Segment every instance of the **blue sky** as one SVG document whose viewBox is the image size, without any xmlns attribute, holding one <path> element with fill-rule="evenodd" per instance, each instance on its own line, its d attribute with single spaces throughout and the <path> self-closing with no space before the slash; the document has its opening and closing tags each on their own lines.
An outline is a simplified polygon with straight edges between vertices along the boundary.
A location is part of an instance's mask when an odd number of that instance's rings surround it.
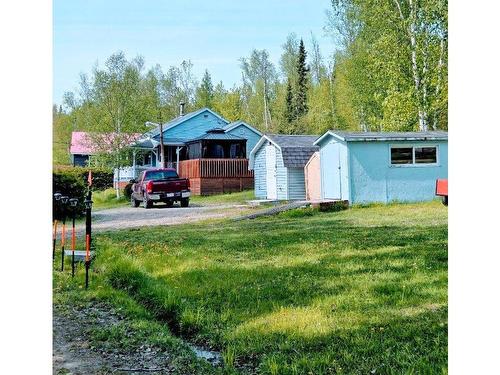
<svg viewBox="0 0 500 375">
<path fill-rule="evenodd" d="M 206 68 L 211 74 L 214 82 L 223 81 L 228 88 L 241 80 L 241 74 L 238 58 L 249 55 L 253 48 L 268 50 L 274 63 L 278 63 L 282 45 L 290 32 L 295 32 L 299 37 L 303 37 L 307 47 L 310 42 L 311 31 L 316 35 L 324 58 L 334 51 L 333 41 L 322 31 L 326 21 L 325 11 L 329 6 L 330 0 L 309 1 L 305 0 L 255 0 L 187 1 L 173 0 L 167 1 L 151 0 L 145 1 L 117 0 L 54 0 L 53 7 L 54 44 L 53 57 L 53 90 L 54 102 L 60 104 L 64 92 L 77 89 L 80 73 L 90 72 L 96 61 L 101 64 L 114 52 L 121 50 L 130 58 L 140 55 L 144 57 L 147 68 L 159 63 L 165 72 L 170 65 L 178 65 L 184 60 L 192 60 L 195 75 L 200 78 Z"/>
</svg>

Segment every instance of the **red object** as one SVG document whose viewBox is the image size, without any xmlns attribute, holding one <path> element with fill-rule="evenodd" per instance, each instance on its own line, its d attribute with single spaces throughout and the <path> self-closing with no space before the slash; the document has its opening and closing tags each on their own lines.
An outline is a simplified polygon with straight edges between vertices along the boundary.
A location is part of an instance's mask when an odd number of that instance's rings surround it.
<svg viewBox="0 0 500 375">
<path fill-rule="evenodd" d="M 90 237 L 87 233 L 86 238 L 86 256 L 85 258 L 87 263 L 90 259 Z"/>
<path fill-rule="evenodd" d="M 89 170 L 88 179 L 88 186 L 91 186 L 92 184 L 92 174 L 91 170 Z"/>
<path fill-rule="evenodd" d="M 132 191 L 131 202 L 136 208 L 142 201 L 148 209 L 153 203 L 160 202 L 171 204 L 176 201 L 180 201 L 182 207 L 186 207 L 189 203 L 190 191 L 189 180 L 184 178 L 180 178 L 174 168 L 159 168 L 155 169 L 150 169 L 142 172 L 137 181 L 132 186 Z"/>
<path fill-rule="evenodd" d="M 447 197 L 448 195 L 448 180 L 446 179 L 437 179 L 436 182 L 436 195 L 439 196 L 443 196 Z"/>
</svg>

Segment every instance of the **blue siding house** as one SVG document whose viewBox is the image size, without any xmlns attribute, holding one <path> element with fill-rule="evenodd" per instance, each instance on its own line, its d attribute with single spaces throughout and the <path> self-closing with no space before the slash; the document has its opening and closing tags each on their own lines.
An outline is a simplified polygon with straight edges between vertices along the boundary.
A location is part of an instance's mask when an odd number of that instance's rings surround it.
<svg viewBox="0 0 500 375">
<path fill-rule="evenodd" d="M 253 176 L 248 167 L 248 158 L 250 151 L 256 144 L 262 135 L 259 131 L 243 121 L 238 121 L 231 123 L 215 112 L 207 108 L 203 108 L 193 112 L 185 114 L 181 103 L 179 116 L 162 125 L 163 145 L 163 156 L 165 160 L 161 161 L 160 138 L 160 126 L 155 128 L 139 137 L 131 146 L 133 151 L 132 166 L 115 170 L 115 183 L 122 185 L 128 183 L 130 179 L 136 178 L 140 172 L 146 169 L 164 166 L 170 168 L 176 168 L 181 177 L 189 178 L 192 183 L 192 193 L 197 194 L 213 194 L 244 189 L 253 184 Z"/>
<path fill-rule="evenodd" d="M 254 182 L 255 196 L 260 199 L 281 200 L 296 200 L 305 199 L 306 195 L 305 186 L 304 167 L 313 153 L 320 149 L 312 143 L 319 137 L 314 135 L 276 135 L 270 134 L 262 136 L 250 154 L 250 167 L 254 172 Z"/>
<path fill-rule="evenodd" d="M 435 184 L 437 178 L 447 178 L 448 170 L 448 137 L 447 132 L 436 131 L 424 132 L 355 132 L 329 131 L 314 142 L 320 149 L 321 199 L 336 199 L 347 200 L 352 204 L 378 202 L 388 203 L 393 201 L 408 202 L 427 201 L 435 198 Z"/>
</svg>

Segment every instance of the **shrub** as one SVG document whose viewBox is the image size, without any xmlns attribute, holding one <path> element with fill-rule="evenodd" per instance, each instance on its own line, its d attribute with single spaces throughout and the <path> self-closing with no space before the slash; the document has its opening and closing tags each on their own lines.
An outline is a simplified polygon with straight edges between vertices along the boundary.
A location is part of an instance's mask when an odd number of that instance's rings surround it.
<svg viewBox="0 0 500 375">
<path fill-rule="evenodd" d="M 84 209 L 84 202 L 87 190 L 87 186 L 85 182 L 80 178 L 76 175 L 72 173 L 68 173 L 64 171 L 53 171 L 53 193 L 58 192 L 71 198 L 77 198 L 78 200 L 77 212 L 79 214 L 83 213 Z"/>
<path fill-rule="evenodd" d="M 124 191 L 124 196 L 128 199 L 132 198 L 131 197 L 132 191 L 132 183 L 129 183 L 125 186 Z"/>
<path fill-rule="evenodd" d="M 92 172 L 92 186 L 93 190 L 104 190 L 113 187 L 113 173 L 110 169 L 92 167 L 92 168 L 85 167 L 61 166 L 56 166 L 54 169 L 54 173 L 62 173 L 75 176 L 75 178 L 79 179 L 85 184 L 87 184 L 88 174 L 90 169 Z"/>
</svg>

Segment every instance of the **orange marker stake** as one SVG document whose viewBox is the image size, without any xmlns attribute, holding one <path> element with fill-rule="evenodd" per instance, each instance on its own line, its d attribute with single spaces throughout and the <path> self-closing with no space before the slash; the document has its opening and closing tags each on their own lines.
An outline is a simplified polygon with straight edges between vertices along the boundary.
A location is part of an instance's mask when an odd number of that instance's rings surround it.
<svg viewBox="0 0 500 375">
<path fill-rule="evenodd" d="M 56 220 L 54 220 L 53 237 L 53 260 L 55 260 L 55 250 L 56 246 L 57 230 L 58 221 Z"/>
</svg>

